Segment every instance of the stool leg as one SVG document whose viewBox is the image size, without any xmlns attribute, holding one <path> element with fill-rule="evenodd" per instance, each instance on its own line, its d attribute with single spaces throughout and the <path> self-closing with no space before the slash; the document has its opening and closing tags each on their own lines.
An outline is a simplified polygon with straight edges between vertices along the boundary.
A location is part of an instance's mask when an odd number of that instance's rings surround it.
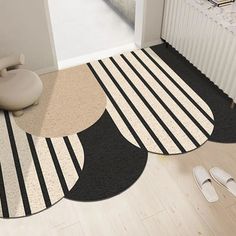
<svg viewBox="0 0 236 236">
<path fill-rule="evenodd" d="M 235 104 L 234 101 L 232 102 L 230 107 L 232 108 L 230 109 L 234 109 L 235 108 Z"/>
<path fill-rule="evenodd" d="M 35 106 L 39 104 L 39 100 L 35 101 L 33 105 Z"/>
<path fill-rule="evenodd" d="M 22 110 L 18 110 L 20 111 L 13 111 L 13 116 L 18 117 L 22 116 L 24 113 L 24 111 Z"/>
</svg>

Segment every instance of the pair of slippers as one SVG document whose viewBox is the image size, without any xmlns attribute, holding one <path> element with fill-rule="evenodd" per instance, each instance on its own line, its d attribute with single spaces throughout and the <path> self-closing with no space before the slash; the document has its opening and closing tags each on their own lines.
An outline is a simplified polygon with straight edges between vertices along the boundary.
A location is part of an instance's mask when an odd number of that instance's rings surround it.
<svg viewBox="0 0 236 236">
<path fill-rule="evenodd" d="M 197 185 L 202 193 L 209 202 L 216 202 L 219 198 L 214 187 L 212 183 L 211 177 L 220 185 L 227 189 L 227 190 L 235 196 L 236 196 L 236 183 L 233 177 L 229 174 L 223 170 L 217 167 L 214 167 L 209 170 L 209 173 L 204 167 L 200 166 L 198 166 L 193 169 L 193 175 Z"/>
</svg>

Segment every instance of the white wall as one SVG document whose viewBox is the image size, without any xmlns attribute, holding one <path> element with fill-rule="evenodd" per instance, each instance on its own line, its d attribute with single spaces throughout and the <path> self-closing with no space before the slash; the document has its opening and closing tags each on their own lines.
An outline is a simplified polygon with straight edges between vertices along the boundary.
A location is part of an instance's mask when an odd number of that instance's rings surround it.
<svg viewBox="0 0 236 236">
<path fill-rule="evenodd" d="M 50 28 L 48 22 L 48 13 L 47 9 L 46 0 L 0 0 L 0 57 L 16 53 L 24 53 L 26 57 L 26 63 L 25 67 L 37 71 L 41 71 L 41 72 L 53 69 L 56 67 L 55 52 L 52 40 L 51 41 Z"/>
<path fill-rule="evenodd" d="M 26 57 L 26 63 L 25 67 L 40 72 L 46 72 L 57 69 L 57 62 L 52 34 L 51 25 L 49 17 L 48 6 L 47 0 L 0 0 L 0 58 L 15 53 L 24 53 Z M 128 27 L 124 25 L 122 20 L 118 21 L 118 15 L 115 19 L 113 11 L 106 11 L 106 16 L 105 13 L 98 12 L 98 8 L 92 12 L 91 7 L 87 9 L 81 8 L 81 4 L 78 4 L 80 11 L 76 12 L 76 9 L 61 9 L 72 15 L 72 21 L 75 16 L 83 16 L 76 27 L 72 28 L 73 31 L 78 31 L 79 28 L 84 30 L 84 34 L 80 32 L 79 37 L 74 38 L 68 33 L 64 34 L 63 43 L 71 44 L 70 39 L 76 40 L 77 47 L 81 50 L 79 54 L 84 55 L 95 51 L 95 47 L 99 45 L 99 39 L 104 40 L 103 48 L 98 48 L 101 50 L 118 46 L 132 42 L 132 33 Z M 150 46 L 161 42 L 160 38 L 162 21 L 163 8 L 164 0 L 137 0 L 137 9 L 135 43 L 140 47 Z M 58 19 L 64 21 L 60 23 L 65 22 L 61 14 Z M 94 46 L 87 50 L 86 45 Z M 100 21 L 105 18 L 105 23 Z M 93 41 L 88 44 L 88 39 Z M 100 38 L 96 37 L 99 33 Z M 58 1 L 52 0 L 58 4 Z M 94 0 L 92 6 L 95 6 Z M 106 24 L 108 21 L 110 24 Z M 108 26 L 110 27 L 108 32 Z"/>
<path fill-rule="evenodd" d="M 135 38 L 136 44 L 140 47 L 145 47 L 150 46 L 161 43 L 161 33 L 162 23 L 164 4 L 164 0 L 137 0 L 136 11 L 136 21 Z"/>
</svg>

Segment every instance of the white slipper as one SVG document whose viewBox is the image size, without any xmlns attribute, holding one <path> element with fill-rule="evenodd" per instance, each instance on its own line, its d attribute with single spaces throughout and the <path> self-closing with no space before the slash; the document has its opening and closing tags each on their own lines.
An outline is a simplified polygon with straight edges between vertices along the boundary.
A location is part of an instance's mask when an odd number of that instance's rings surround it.
<svg viewBox="0 0 236 236">
<path fill-rule="evenodd" d="M 212 183 L 211 178 L 208 172 L 204 167 L 200 166 L 196 166 L 193 170 L 193 175 L 197 185 L 202 193 L 203 193 L 204 197 L 210 202 L 215 202 L 219 199 L 214 187 L 213 187 Z"/>
<path fill-rule="evenodd" d="M 217 167 L 213 167 L 215 168 L 211 168 L 210 171 L 209 171 L 213 179 L 219 184 L 224 187 L 235 196 L 236 196 L 236 183 L 233 177 L 229 174 L 223 170 Z"/>
</svg>

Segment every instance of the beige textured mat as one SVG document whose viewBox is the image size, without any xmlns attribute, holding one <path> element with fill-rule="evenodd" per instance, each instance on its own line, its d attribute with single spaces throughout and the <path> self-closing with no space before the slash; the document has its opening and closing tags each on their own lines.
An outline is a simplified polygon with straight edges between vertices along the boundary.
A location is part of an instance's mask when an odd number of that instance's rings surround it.
<svg viewBox="0 0 236 236">
<path fill-rule="evenodd" d="M 57 72 L 51 73 L 41 76 L 44 87 L 43 93 L 41 97 L 39 105 L 31 107 L 25 110 L 25 114 L 23 116 L 15 118 L 16 123 L 20 128 L 33 135 L 47 137 L 60 137 L 70 135 L 85 130 L 96 122 L 101 116 L 104 113 L 106 105 L 106 97 L 102 89 L 89 69 L 87 65 L 82 65 L 77 67 Z"/>
</svg>

